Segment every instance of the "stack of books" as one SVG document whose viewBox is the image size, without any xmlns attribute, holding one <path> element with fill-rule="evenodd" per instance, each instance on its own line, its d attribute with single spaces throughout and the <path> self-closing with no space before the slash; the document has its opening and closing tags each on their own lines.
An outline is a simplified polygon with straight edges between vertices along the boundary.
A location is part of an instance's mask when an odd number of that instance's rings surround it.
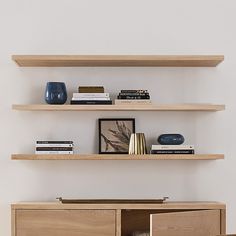
<svg viewBox="0 0 236 236">
<path fill-rule="evenodd" d="M 137 104 L 137 105 L 140 104 L 140 105 L 144 104 L 151 104 L 150 96 L 148 91 L 146 90 L 121 90 L 121 91 L 117 97 L 116 101 L 115 99 L 115 104 L 117 105 L 134 104 L 134 105 Z"/>
<path fill-rule="evenodd" d="M 74 144 L 73 146 L 73 141 L 36 141 L 36 145 L 35 154 L 73 154 L 73 150 Z"/>
<path fill-rule="evenodd" d="M 194 154 L 194 146 L 192 145 L 152 145 L 151 150 L 151 154 Z"/>
<path fill-rule="evenodd" d="M 110 98 L 109 93 L 105 93 L 104 91 L 104 87 L 100 86 L 80 86 L 78 90 L 78 93 L 73 93 L 73 96 L 71 102 L 72 105 L 108 105 L 112 104 L 112 102 Z"/>
</svg>

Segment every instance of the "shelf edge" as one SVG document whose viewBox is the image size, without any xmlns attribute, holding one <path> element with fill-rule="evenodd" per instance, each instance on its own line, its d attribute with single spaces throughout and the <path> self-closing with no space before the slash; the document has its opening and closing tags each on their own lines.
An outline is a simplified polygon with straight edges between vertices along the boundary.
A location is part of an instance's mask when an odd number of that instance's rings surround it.
<svg viewBox="0 0 236 236">
<path fill-rule="evenodd" d="M 139 160 L 148 160 L 146 161 L 153 160 L 217 160 L 224 159 L 224 154 L 205 154 L 183 155 L 148 155 L 150 154 L 142 155 L 122 155 L 116 154 L 117 155 L 88 154 L 84 154 L 62 155 L 46 155 L 26 154 L 12 154 L 11 159 L 14 160 L 37 160 L 35 161 L 44 160 L 90 160 L 94 161 L 94 160 L 98 161 L 105 160 L 126 160 L 130 161 Z"/>
</svg>

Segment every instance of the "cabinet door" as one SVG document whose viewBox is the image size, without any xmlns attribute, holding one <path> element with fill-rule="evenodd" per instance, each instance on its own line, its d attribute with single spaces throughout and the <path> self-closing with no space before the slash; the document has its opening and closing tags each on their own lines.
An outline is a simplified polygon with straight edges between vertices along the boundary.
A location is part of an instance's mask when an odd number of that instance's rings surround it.
<svg viewBox="0 0 236 236">
<path fill-rule="evenodd" d="M 151 236 L 191 236 L 215 236 L 220 234 L 220 210 L 204 210 L 200 211 L 196 211 L 180 212 L 171 213 L 155 214 L 151 215 L 150 226 Z"/>
<path fill-rule="evenodd" d="M 15 230 L 17 236 L 115 236 L 115 211 L 111 210 L 16 210 L 16 221 Z"/>
</svg>

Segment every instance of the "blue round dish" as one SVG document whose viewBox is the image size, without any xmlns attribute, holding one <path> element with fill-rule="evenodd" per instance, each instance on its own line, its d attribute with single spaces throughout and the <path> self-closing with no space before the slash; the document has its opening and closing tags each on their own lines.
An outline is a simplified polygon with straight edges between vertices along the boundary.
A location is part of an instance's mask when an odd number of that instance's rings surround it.
<svg viewBox="0 0 236 236">
<path fill-rule="evenodd" d="M 183 144 L 185 140 L 183 135 L 179 134 L 163 134 L 159 136 L 157 141 L 158 141 L 159 144 L 164 145 L 179 145 Z"/>
</svg>

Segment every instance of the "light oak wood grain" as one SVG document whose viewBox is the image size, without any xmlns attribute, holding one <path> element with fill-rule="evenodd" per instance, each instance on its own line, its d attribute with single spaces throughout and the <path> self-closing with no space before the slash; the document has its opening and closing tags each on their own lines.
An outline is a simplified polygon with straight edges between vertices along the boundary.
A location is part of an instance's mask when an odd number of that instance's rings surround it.
<svg viewBox="0 0 236 236">
<path fill-rule="evenodd" d="M 220 210 L 221 214 L 221 234 L 224 234 L 222 235 L 226 234 L 226 209 L 222 209 Z"/>
<path fill-rule="evenodd" d="M 128 236 L 132 231 L 146 231 L 150 230 L 150 221 L 151 223 L 151 230 L 159 224 L 153 224 L 153 217 L 160 217 L 157 222 L 160 223 L 163 218 L 165 223 L 178 224 L 177 230 L 182 229 L 182 224 L 188 220 L 190 222 L 194 221 L 195 225 L 186 226 L 189 228 L 197 227 L 198 223 L 201 227 L 202 219 L 207 218 L 206 222 L 211 221 L 219 230 L 216 235 L 218 235 L 222 229 L 222 219 L 225 223 L 225 215 L 220 212 L 225 210 L 225 204 L 214 202 L 169 202 L 162 204 L 63 204 L 56 202 L 23 202 L 12 204 L 12 236 L 44 235 L 57 236 L 64 236 L 62 232 L 67 232 L 67 236 L 75 236 L 79 235 L 83 236 L 100 235 Z M 185 213 L 191 213 L 191 216 L 186 217 Z M 165 227 L 166 224 L 161 225 Z M 209 236 L 207 234 L 203 236 Z"/>
<path fill-rule="evenodd" d="M 69 236 L 116 236 L 116 230 L 115 211 L 111 210 L 17 210 L 16 215 L 16 234 L 12 236 L 16 236 Z"/>
<path fill-rule="evenodd" d="M 19 66 L 32 67 L 215 67 L 225 59 L 223 55 L 163 55 L 13 55 L 12 58 Z"/>
<path fill-rule="evenodd" d="M 49 154 L 45 155 L 35 154 L 13 154 L 11 157 L 12 160 L 94 160 L 98 161 L 101 160 L 125 160 L 129 161 L 154 160 L 215 160 L 224 159 L 224 155 L 222 154 L 202 154 L 186 155 L 188 154 L 182 155 L 158 155 L 154 154 L 150 155 L 128 155 L 123 154 L 121 155 L 117 154 L 113 155 L 103 154 L 105 155 L 99 154 L 77 154 L 63 155 Z"/>
<path fill-rule="evenodd" d="M 179 209 L 175 210 L 171 209 L 147 210 L 148 209 L 142 210 L 144 209 L 140 210 L 122 210 L 122 236 L 125 236 L 132 235 L 133 232 L 150 232 L 150 215 L 155 214 L 160 214 L 174 212 L 182 212 L 184 211 L 183 209 Z M 185 211 L 189 211 L 190 210 L 185 210 Z"/>
<path fill-rule="evenodd" d="M 169 210 L 165 209 L 166 210 L 151 210 L 143 209 L 141 210 L 122 210 L 122 236 L 127 236 L 132 235 L 133 232 L 149 232 L 150 230 L 150 216 L 151 214 L 167 212 L 173 211 L 173 209 Z"/>
<path fill-rule="evenodd" d="M 16 235 L 16 228 L 15 230 L 16 222 L 16 211 L 12 206 L 11 211 L 11 223 L 12 221 L 11 228 L 11 235 L 14 236 Z"/>
<path fill-rule="evenodd" d="M 41 235 L 60 236 L 64 236 L 62 232 L 67 232 L 67 236 L 82 235 L 80 236 L 103 235 L 126 236 L 136 230 L 150 230 L 149 223 L 150 225 L 150 215 L 154 215 L 151 218 L 151 223 L 153 218 L 154 217 L 162 215 L 164 220 L 169 213 L 173 218 L 174 223 L 177 215 L 171 215 L 174 214 L 180 214 L 194 210 L 194 214 L 198 214 L 197 215 L 195 221 L 201 225 L 200 217 L 202 219 L 202 212 L 217 212 L 217 224 L 220 231 L 216 233 L 219 234 L 222 229 L 222 225 L 221 220 L 225 221 L 225 215 L 220 212 L 225 210 L 225 204 L 214 202 L 167 202 L 163 204 L 62 204 L 58 202 L 22 202 L 20 203 L 12 204 L 12 236 L 24 236 L 33 235 L 37 236 Z M 207 217 L 215 222 L 211 214 L 208 214 Z M 185 215 L 178 216 L 178 219 L 181 219 L 185 220 Z M 190 220 L 194 219 L 195 215 L 189 218 Z M 210 209 L 215 211 L 209 211 Z"/>
<path fill-rule="evenodd" d="M 209 210 L 205 211 L 185 212 L 172 213 L 156 214 L 151 215 L 150 230 L 151 236 L 209 236 L 215 236 L 220 234 L 220 227 L 221 221 L 220 214 L 220 210 Z"/>
<path fill-rule="evenodd" d="M 27 111 L 213 111 L 211 112 L 225 110 L 225 105 L 209 104 L 170 104 L 148 105 L 57 105 L 37 104 L 16 104 L 12 105 L 12 110 Z"/>
<path fill-rule="evenodd" d="M 121 210 L 116 210 L 116 236 L 121 236 Z"/>
<path fill-rule="evenodd" d="M 60 202 L 54 201 L 56 202 L 21 202 L 12 204 L 12 209 L 16 210 L 20 209 L 24 209 L 47 210 L 56 210 L 69 209 L 73 210 L 80 209 L 107 209 L 105 210 L 114 209 L 118 210 L 125 209 L 153 209 L 166 210 L 170 209 L 175 210 L 190 210 L 213 209 L 222 209 L 222 210 L 226 209 L 226 205 L 224 203 L 214 202 L 202 202 L 204 201 L 196 202 L 197 201 L 190 202 L 192 201 L 186 202 L 173 202 L 169 201 L 165 203 L 161 204 L 61 204 Z"/>
</svg>

